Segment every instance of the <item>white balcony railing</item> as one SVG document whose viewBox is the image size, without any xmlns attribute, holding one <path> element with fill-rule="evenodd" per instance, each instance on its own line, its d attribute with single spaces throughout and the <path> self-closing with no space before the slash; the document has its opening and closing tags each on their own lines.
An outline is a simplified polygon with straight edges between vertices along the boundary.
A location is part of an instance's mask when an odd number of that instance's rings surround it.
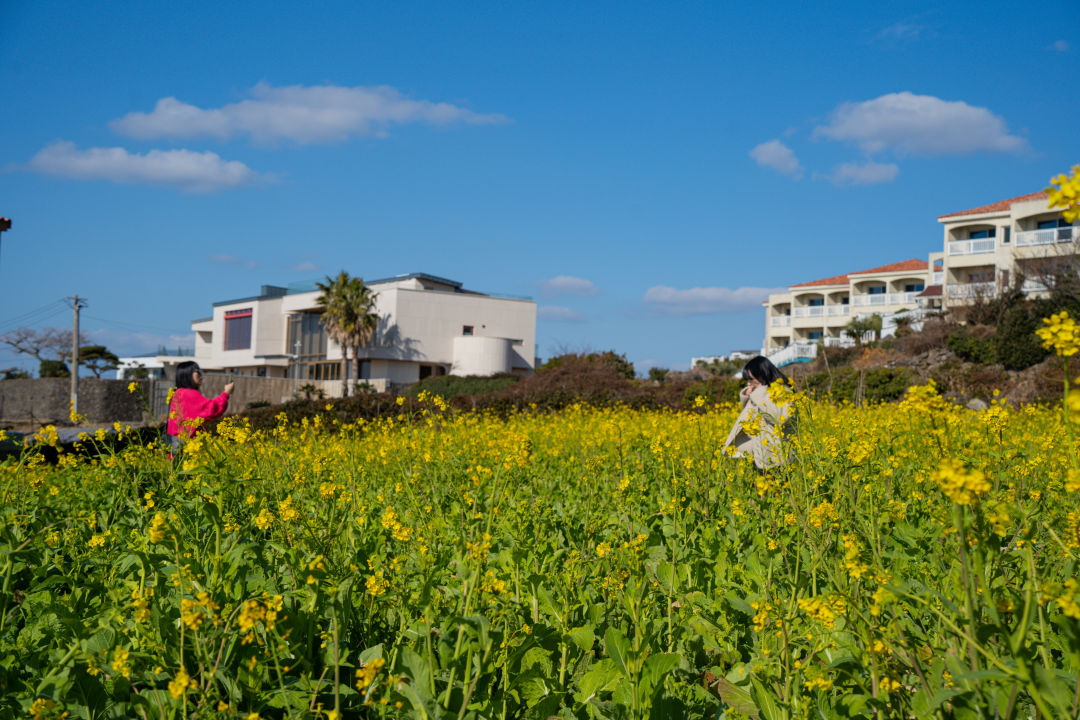
<svg viewBox="0 0 1080 720">
<path fill-rule="evenodd" d="M 953 241 L 948 242 L 948 252 L 949 256 L 958 255 L 990 253 L 995 252 L 996 246 L 996 238 L 982 238 L 969 240 Z"/>
<path fill-rule="evenodd" d="M 915 304 L 918 292 L 904 292 L 900 293 L 889 293 L 890 304 L 896 305 L 905 304 Z"/>
<path fill-rule="evenodd" d="M 863 293 L 861 294 L 856 294 L 852 296 L 852 304 L 859 306 L 870 306 L 885 305 L 889 302 L 887 293 L 868 294 L 870 293 Z"/>
<path fill-rule="evenodd" d="M 1024 293 L 1039 293 L 1048 292 L 1048 288 L 1046 284 L 1040 281 L 1032 279 L 1026 279 L 1023 283 L 1021 288 Z"/>
<path fill-rule="evenodd" d="M 770 326 L 775 327 L 783 327 L 790 326 L 791 320 L 790 316 L 775 316 L 771 318 Z"/>
<path fill-rule="evenodd" d="M 849 305 L 843 304 L 833 305 L 827 306 L 827 316 L 845 316 L 849 314 L 850 310 Z"/>
<path fill-rule="evenodd" d="M 819 317 L 824 315 L 824 306 L 797 306 L 792 309 L 792 316 L 797 318 L 806 317 Z"/>
<path fill-rule="evenodd" d="M 979 282 L 977 283 L 960 283 L 950 284 L 946 285 L 947 297 L 957 299 L 969 299 L 977 297 L 990 297 L 994 295 L 996 291 L 996 287 L 994 282 Z"/>
<path fill-rule="evenodd" d="M 1080 227 L 1069 227 L 1042 229 L 1030 231 L 1020 231 L 1015 234 L 1015 243 L 1016 247 L 1048 245 L 1071 242 L 1080 240 Z"/>
</svg>

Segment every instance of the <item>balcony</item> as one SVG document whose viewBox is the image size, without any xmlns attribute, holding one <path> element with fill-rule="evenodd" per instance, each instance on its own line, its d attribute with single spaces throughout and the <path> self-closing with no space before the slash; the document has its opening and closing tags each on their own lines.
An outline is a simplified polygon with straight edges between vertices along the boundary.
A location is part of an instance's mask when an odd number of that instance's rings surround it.
<svg viewBox="0 0 1080 720">
<path fill-rule="evenodd" d="M 1080 240 L 1080 227 L 1062 227 L 1019 232 L 1015 233 L 1015 243 L 1016 247 L 1051 245 L 1061 243 L 1066 243 Z"/>
<path fill-rule="evenodd" d="M 825 311 L 825 306 L 799 306 L 792 309 L 792 316 L 797 318 L 808 317 L 819 317 L 824 315 Z"/>
<path fill-rule="evenodd" d="M 853 304 L 857 306 L 882 306 L 891 305 L 914 304 L 916 303 L 917 292 L 902 292 L 898 293 L 858 294 L 853 296 Z"/>
<path fill-rule="evenodd" d="M 977 239 L 954 241 L 948 242 L 948 252 L 949 256 L 960 255 L 979 254 L 996 252 L 996 238 L 981 238 Z"/>
<path fill-rule="evenodd" d="M 785 327 L 790 326 L 791 320 L 790 316 L 773 316 L 770 320 L 771 327 Z"/>
<path fill-rule="evenodd" d="M 827 316 L 846 316 L 850 313 L 849 305 L 843 304 L 838 305 L 833 305 L 827 306 Z"/>
<path fill-rule="evenodd" d="M 1026 279 L 1023 283 L 1021 289 L 1025 293 L 1044 293 L 1050 291 L 1046 284 L 1040 281 L 1031 279 Z"/>
<path fill-rule="evenodd" d="M 975 283 L 960 283 L 948 284 L 946 287 L 946 295 L 951 299 L 973 299 L 979 297 L 993 297 L 996 293 L 996 286 L 994 282 L 979 282 Z"/>
<path fill-rule="evenodd" d="M 932 272 L 932 277 L 931 284 L 936 285 L 941 285 L 944 281 L 944 272 L 942 271 Z"/>
</svg>

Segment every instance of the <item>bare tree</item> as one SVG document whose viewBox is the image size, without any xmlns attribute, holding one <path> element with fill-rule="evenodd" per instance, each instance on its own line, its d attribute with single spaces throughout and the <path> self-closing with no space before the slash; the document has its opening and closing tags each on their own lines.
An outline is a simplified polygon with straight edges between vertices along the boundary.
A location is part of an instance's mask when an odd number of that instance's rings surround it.
<svg viewBox="0 0 1080 720">
<path fill-rule="evenodd" d="M 40 329 L 19 328 L 0 335 L 0 341 L 12 347 L 17 353 L 30 355 L 40 362 L 55 360 L 70 362 L 72 346 L 72 330 L 52 327 Z M 88 344 L 89 340 L 84 334 L 80 333 L 80 345 Z"/>
</svg>

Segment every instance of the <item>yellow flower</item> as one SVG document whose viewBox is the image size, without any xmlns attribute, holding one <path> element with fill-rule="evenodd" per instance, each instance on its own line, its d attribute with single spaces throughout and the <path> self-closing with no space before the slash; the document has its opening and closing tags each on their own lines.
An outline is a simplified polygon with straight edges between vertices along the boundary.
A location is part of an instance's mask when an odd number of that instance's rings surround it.
<svg viewBox="0 0 1080 720">
<path fill-rule="evenodd" d="M 138 390 L 139 386 L 138 382 L 133 381 L 129 383 L 128 388 L 129 393 L 134 393 Z"/>
<path fill-rule="evenodd" d="M 1037 329 L 1036 333 L 1041 340 L 1044 348 L 1054 350 L 1060 357 L 1070 357 L 1080 351 L 1080 332 L 1075 321 L 1070 317 L 1067 311 L 1062 311 L 1042 320 L 1044 327 Z"/>
<path fill-rule="evenodd" d="M 181 668 L 176 674 L 173 680 L 168 683 L 168 689 L 171 695 L 174 699 L 179 700 L 185 695 L 187 690 L 192 684 L 190 677 L 184 668 Z"/>
<path fill-rule="evenodd" d="M 388 581 L 384 578 L 384 574 L 382 570 L 378 570 L 372 575 L 368 577 L 365 584 L 367 593 L 375 597 L 377 597 L 385 593 L 389 585 Z"/>
<path fill-rule="evenodd" d="M 1080 215 L 1080 164 L 1072 167 L 1072 177 L 1060 174 L 1051 180 L 1051 187 L 1045 189 L 1048 195 L 1048 208 L 1062 208 L 1062 215 L 1067 222 L 1074 222 Z"/>
<path fill-rule="evenodd" d="M 395 400 L 396 405 L 401 406 L 405 404 L 406 400 L 404 396 L 398 396 Z"/>
<path fill-rule="evenodd" d="M 968 471 L 958 460 L 946 459 L 941 464 L 938 471 L 933 474 L 932 478 L 952 501 L 960 505 L 971 505 L 979 496 L 988 493 L 991 484 L 985 479 L 985 474 L 978 470 Z"/>
<path fill-rule="evenodd" d="M 164 512 L 157 512 L 151 522 L 149 533 L 149 539 L 150 543 L 160 543 L 164 541 L 168 534 L 167 520 Z"/>
<path fill-rule="evenodd" d="M 130 653 L 128 650 L 117 647 L 114 651 L 112 666 L 116 672 L 125 678 L 130 678 L 131 672 L 131 668 L 128 662 Z"/>
</svg>

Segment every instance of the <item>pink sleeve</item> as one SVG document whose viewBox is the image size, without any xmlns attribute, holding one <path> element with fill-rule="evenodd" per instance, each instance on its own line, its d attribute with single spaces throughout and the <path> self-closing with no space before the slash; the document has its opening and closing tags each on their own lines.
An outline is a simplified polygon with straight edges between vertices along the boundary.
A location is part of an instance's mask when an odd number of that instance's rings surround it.
<svg viewBox="0 0 1080 720">
<path fill-rule="evenodd" d="M 204 399 L 204 405 L 199 410 L 198 415 L 212 421 L 222 416 L 227 408 L 230 396 L 226 393 L 222 393 L 213 399 Z"/>
</svg>

